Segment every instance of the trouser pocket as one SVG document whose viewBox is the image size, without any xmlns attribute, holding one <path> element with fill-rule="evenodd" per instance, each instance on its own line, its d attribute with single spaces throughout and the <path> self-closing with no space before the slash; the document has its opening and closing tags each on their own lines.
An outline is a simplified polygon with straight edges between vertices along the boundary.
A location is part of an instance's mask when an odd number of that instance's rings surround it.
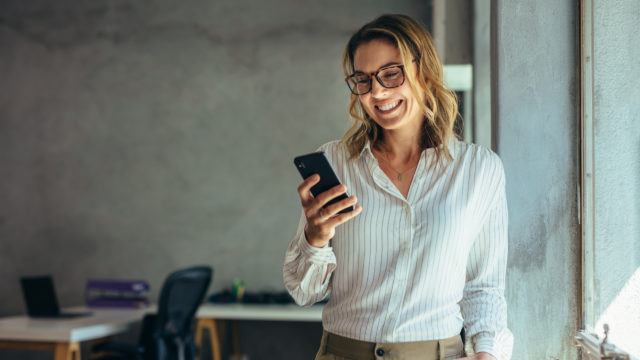
<svg viewBox="0 0 640 360">
<path fill-rule="evenodd" d="M 439 341 L 439 360 L 445 360 L 456 359 L 464 356 L 464 345 L 460 336 L 459 335 L 451 338 L 445 339 Z"/>
</svg>

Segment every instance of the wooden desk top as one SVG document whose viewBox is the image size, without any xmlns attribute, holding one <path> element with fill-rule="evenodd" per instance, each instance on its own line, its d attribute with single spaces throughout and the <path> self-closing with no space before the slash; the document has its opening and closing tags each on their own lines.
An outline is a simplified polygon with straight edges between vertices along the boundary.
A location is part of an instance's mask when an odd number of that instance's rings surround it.
<svg viewBox="0 0 640 360">
<path fill-rule="evenodd" d="M 200 306 L 196 316 L 199 318 L 209 318 L 223 320 L 250 320 L 273 321 L 311 321 L 313 322 L 322 320 L 322 305 L 316 305 L 309 307 L 301 307 L 295 304 L 216 304 L 208 303 Z"/>
<path fill-rule="evenodd" d="M 85 312 L 93 313 L 88 316 L 66 319 L 39 319 L 31 318 L 25 315 L 0 318 L 0 340 L 56 342 L 69 342 L 90 340 L 104 337 L 127 331 L 132 324 L 140 321 L 149 309 L 111 309 L 76 307 L 64 311 Z"/>
<path fill-rule="evenodd" d="M 80 342 L 104 337 L 127 331 L 131 325 L 142 320 L 146 313 L 157 310 L 155 306 L 142 309 L 117 309 L 77 307 L 66 309 L 64 311 L 85 312 L 92 312 L 90 316 L 62 319 L 36 319 L 23 315 L 0 318 L 0 340 L 17 341 L 62 342 Z M 313 322 L 322 320 L 322 305 L 316 305 L 309 307 L 301 307 L 295 304 L 202 304 L 197 313 L 197 317 L 204 319 L 229 320 L 291 321 L 308 321 Z"/>
</svg>

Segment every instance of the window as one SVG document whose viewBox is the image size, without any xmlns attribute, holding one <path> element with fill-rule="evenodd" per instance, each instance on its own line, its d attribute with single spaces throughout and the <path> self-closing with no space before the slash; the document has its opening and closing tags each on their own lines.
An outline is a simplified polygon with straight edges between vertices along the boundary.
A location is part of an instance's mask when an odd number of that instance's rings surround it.
<svg viewBox="0 0 640 360">
<path fill-rule="evenodd" d="M 640 149 L 640 127 L 635 120 L 640 109 L 637 99 L 640 91 L 631 92 L 624 85 L 633 73 L 640 74 L 640 67 L 633 65 L 634 56 L 617 53 L 621 34 L 631 30 L 627 26 L 634 23 L 633 16 L 606 4 L 601 0 L 581 0 L 580 5 L 581 114 L 580 119 L 580 223 L 582 231 L 582 309 L 580 331 L 576 338 L 585 359 L 599 359 L 606 355 L 611 359 L 640 359 L 640 353 L 640 264 Z M 631 3 L 627 6 L 640 10 L 640 6 Z M 616 26 L 607 26 L 615 19 Z M 608 333 L 605 340 L 605 327 Z"/>
</svg>

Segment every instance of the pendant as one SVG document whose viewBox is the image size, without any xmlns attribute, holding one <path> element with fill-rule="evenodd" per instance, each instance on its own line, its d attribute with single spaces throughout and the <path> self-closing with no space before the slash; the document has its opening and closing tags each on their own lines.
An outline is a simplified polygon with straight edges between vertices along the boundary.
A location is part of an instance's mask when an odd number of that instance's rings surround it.
<svg viewBox="0 0 640 360">
<path fill-rule="evenodd" d="M 398 174 L 397 179 L 398 181 L 402 181 L 402 174 Z"/>
</svg>

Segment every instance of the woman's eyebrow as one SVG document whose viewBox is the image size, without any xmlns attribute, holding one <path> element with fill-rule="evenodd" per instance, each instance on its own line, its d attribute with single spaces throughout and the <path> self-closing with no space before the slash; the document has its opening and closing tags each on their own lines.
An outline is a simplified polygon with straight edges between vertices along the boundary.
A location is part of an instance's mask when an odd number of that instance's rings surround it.
<svg viewBox="0 0 640 360">
<path fill-rule="evenodd" d="M 390 66 L 395 65 L 401 65 L 399 64 L 401 63 L 393 61 L 395 62 L 389 62 L 379 67 L 377 70 Z M 367 73 L 361 70 L 355 69 L 354 72 L 357 73 Z"/>
</svg>

